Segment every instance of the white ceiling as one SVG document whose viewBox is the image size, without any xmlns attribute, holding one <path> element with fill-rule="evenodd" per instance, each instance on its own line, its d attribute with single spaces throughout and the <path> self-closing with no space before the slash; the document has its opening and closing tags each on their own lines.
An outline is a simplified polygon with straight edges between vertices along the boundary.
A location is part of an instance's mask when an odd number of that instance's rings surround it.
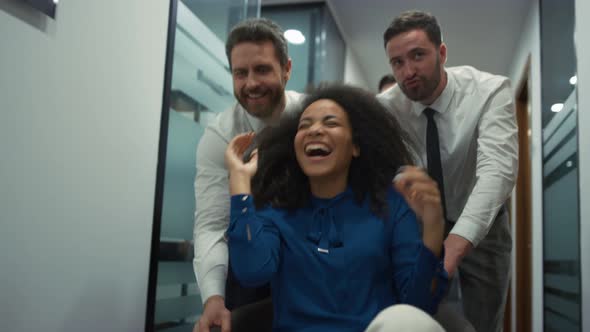
<svg viewBox="0 0 590 332">
<path fill-rule="evenodd" d="M 436 16 L 443 31 L 443 39 L 448 48 L 447 66 L 462 65 L 471 65 L 496 74 L 508 75 L 511 63 L 526 16 L 533 0 L 331 0 L 327 1 L 347 43 L 352 49 L 358 60 L 361 68 L 370 87 L 376 89 L 377 82 L 383 75 L 390 72 L 383 47 L 382 34 L 395 16 L 405 10 L 416 9 L 427 11 Z M 269 4 L 319 2 L 311 0 L 304 1 L 282 0 L 262 0 L 262 5 Z"/>
</svg>

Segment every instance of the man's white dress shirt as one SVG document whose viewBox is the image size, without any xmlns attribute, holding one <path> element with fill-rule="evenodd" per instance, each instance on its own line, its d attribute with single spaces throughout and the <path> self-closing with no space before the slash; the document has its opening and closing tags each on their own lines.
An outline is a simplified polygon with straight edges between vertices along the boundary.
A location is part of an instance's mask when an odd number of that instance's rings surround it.
<svg viewBox="0 0 590 332">
<path fill-rule="evenodd" d="M 518 157 L 518 131 L 512 94 L 509 81 L 506 77 L 486 73 L 469 66 L 446 68 L 448 82 L 441 95 L 430 105 L 425 105 L 412 101 L 405 96 L 398 85 L 377 96 L 397 117 L 402 127 L 407 130 L 414 143 L 419 165 L 427 167 L 426 146 L 426 133 L 427 119 L 423 112 L 428 106 L 437 112 L 434 117 L 438 130 L 448 220 L 457 221 L 450 232 L 469 240 L 475 247 L 486 236 L 496 216 L 513 189 L 517 175 Z"/>
<path fill-rule="evenodd" d="M 225 151 L 229 143 L 236 135 L 247 132 L 259 132 L 267 125 L 259 119 L 252 116 L 237 102 L 233 107 L 221 113 L 206 128 L 197 148 L 196 165 L 195 192 L 196 204 L 194 234 L 194 254 L 193 267 L 199 287 L 203 303 L 210 297 L 214 295 L 225 296 L 225 287 L 228 265 L 228 251 L 227 242 L 224 236 L 229 223 L 230 203 L 228 172 L 225 166 L 224 157 Z M 284 114 L 294 111 L 301 102 L 303 95 L 293 91 L 285 91 L 286 99 L 286 106 Z"/>
</svg>

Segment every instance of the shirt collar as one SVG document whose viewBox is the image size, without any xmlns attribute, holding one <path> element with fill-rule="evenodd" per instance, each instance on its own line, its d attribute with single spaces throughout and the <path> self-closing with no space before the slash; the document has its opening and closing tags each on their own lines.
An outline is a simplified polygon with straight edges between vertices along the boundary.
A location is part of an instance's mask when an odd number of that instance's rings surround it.
<svg viewBox="0 0 590 332">
<path fill-rule="evenodd" d="M 440 96 L 430 105 L 425 105 L 421 103 L 413 101 L 411 102 L 412 106 L 412 111 L 416 116 L 420 116 L 426 108 L 431 108 L 440 113 L 444 113 L 448 110 L 451 100 L 455 90 L 455 81 L 453 76 L 448 73 L 445 68 L 445 70 L 447 77 L 447 83 Z"/>
<path fill-rule="evenodd" d="M 346 197 L 352 197 L 354 194 L 351 187 L 347 185 L 347 188 L 342 192 L 335 196 L 331 198 L 321 198 L 311 195 L 311 201 L 312 207 L 316 208 L 329 207 Z"/>
</svg>

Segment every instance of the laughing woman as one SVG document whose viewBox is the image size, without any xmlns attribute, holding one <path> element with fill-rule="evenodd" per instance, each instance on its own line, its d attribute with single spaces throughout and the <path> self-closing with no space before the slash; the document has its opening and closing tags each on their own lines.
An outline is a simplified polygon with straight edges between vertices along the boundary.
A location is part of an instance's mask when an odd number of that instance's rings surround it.
<svg viewBox="0 0 590 332">
<path fill-rule="evenodd" d="M 355 331 L 372 330 L 384 320 L 374 319 L 378 313 L 389 307 L 404 307 L 402 318 L 390 323 L 400 328 L 406 311 L 411 307 L 394 305 L 407 304 L 433 314 L 446 285 L 442 248 L 444 227 L 439 193 L 435 182 L 417 168 L 406 166 L 401 173 L 397 173 L 402 166 L 412 164 L 403 133 L 396 121 L 369 92 L 346 86 L 333 86 L 316 91 L 308 97 L 299 113 L 284 119 L 278 127 L 269 129 L 260 135 L 258 149 L 246 163 L 242 157 L 253 139 L 253 134 L 244 134 L 233 139 L 226 152 L 226 163 L 230 172 L 231 216 L 228 234 L 231 265 L 236 278 L 248 288 L 271 282 L 274 316 L 273 331 Z M 428 315 L 418 312 L 435 328 Z M 390 184 L 395 175 L 394 190 Z"/>
</svg>

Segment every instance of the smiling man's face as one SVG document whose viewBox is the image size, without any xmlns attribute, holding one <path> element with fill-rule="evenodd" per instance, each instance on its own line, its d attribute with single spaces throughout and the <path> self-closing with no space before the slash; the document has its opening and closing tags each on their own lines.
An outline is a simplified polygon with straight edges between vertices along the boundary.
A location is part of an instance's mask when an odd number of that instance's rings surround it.
<svg viewBox="0 0 590 332">
<path fill-rule="evenodd" d="M 267 119 L 272 117 L 277 111 L 280 112 L 285 106 L 285 87 L 290 76 L 291 70 L 291 64 L 290 60 L 283 68 L 277 57 L 273 43 L 269 41 L 263 42 L 243 42 L 236 45 L 231 52 L 231 60 L 234 94 L 239 103 L 246 109 L 249 114 L 262 119 Z"/>
</svg>

